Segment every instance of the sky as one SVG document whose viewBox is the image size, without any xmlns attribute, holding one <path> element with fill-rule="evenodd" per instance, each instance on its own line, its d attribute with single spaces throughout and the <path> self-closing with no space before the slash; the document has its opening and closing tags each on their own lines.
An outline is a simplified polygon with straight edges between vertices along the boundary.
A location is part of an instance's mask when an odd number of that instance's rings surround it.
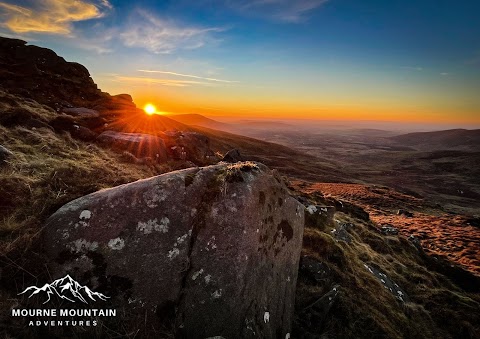
<svg viewBox="0 0 480 339">
<path fill-rule="evenodd" d="M 410 1 L 388 0 L 197 0 L 193 1 L 65 0 L 0 0 L 0 35 L 23 39 L 32 44 L 50 48 L 67 60 L 78 62 L 86 66 L 101 89 L 112 94 L 130 93 L 139 107 L 151 102 L 160 112 L 183 113 L 198 113 L 210 116 L 344 120 L 368 120 L 430 123 L 470 127 L 480 127 L 480 0 L 426 0 Z"/>
</svg>

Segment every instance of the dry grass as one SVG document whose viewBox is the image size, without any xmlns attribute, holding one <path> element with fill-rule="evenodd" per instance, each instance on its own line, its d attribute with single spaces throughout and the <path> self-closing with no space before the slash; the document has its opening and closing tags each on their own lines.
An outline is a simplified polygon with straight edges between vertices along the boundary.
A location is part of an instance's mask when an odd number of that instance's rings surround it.
<svg viewBox="0 0 480 339">
<path fill-rule="evenodd" d="M 351 244 L 335 240 L 331 235 L 331 228 L 327 224 L 322 230 L 310 228 L 305 229 L 303 254 L 317 259 L 328 267 L 330 277 L 320 283 L 300 275 L 297 290 L 297 312 L 332 288 L 335 284 L 340 284 L 340 293 L 324 324 L 309 329 L 296 327 L 295 334 L 299 337 L 305 337 L 305 331 L 315 334 L 312 338 L 473 338 L 480 336 L 480 313 L 480 296 L 478 292 L 468 292 L 451 282 L 448 278 L 431 267 L 429 259 L 402 236 L 384 236 L 377 231 L 377 226 L 371 222 L 358 219 L 351 215 L 337 212 L 334 217 L 341 223 L 351 223 L 355 225 L 349 232 L 353 239 Z M 364 267 L 364 263 L 377 267 L 404 289 L 410 299 L 405 303 L 398 301 L 393 294 L 382 285 L 379 280 Z"/>
</svg>

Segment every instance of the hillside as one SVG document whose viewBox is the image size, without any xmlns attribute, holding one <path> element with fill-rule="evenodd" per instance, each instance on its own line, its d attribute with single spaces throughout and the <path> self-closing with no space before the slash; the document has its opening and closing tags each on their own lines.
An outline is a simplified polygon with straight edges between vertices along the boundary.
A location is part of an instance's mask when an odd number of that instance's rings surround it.
<svg viewBox="0 0 480 339">
<path fill-rule="evenodd" d="M 405 134 L 392 137 L 390 139 L 400 144 L 415 147 L 419 149 L 430 150 L 448 150 L 452 149 L 467 150 L 469 149 L 477 151 L 480 146 L 480 130 L 452 129 L 450 130 L 427 132 L 421 132 Z"/>
<path fill-rule="evenodd" d="M 477 252 L 478 238 L 467 234 L 479 221 L 450 215 L 418 198 L 389 188 L 338 183 L 363 181 L 362 175 L 332 158 L 311 155 L 288 147 L 199 126 L 191 126 L 164 116 L 148 116 L 136 107 L 128 93 L 115 96 L 99 91 L 84 66 L 67 62 L 51 51 L 28 45 L 21 41 L 2 38 L 0 53 L 0 219 L 0 336 L 7 338 L 123 337 L 132 338 L 180 338 L 186 313 L 211 319 L 194 325 L 198 328 L 231 325 L 223 313 L 220 324 L 204 305 L 218 305 L 223 289 L 211 289 L 214 278 L 203 271 L 206 266 L 227 280 L 221 283 L 238 292 L 237 305 L 229 305 L 228 310 L 245 309 L 253 318 L 236 319 L 235 325 L 247 332 L 278 323 L 286 329 L 289 325 L 273 317 L 277 313 L 293 319 L 291 338 L 478 338 L 480 334 L 480 283 Z M 118 309 L 118 317 L 104 319 L 99 327 L 30 327 L 22 317 L 11 317 L 12 308 L 71 307 L 62 300 L 44 305 L 18 294 L 30 286 L 41 286 L 61 276 L 51 276 L 59 266 L 78 274 L 78 282 L 112 298 L 105 304 Z M 265 164 L 246 162 L 227 164 L 219 160 L 230 149 L 238 149 L 246 160 L 256 160 Z M 287 296 L 296 303 L 293 313 L 281 304 Z M 242 301 L 253 293 L 260 302 L 247 305 Z M 291 259 L 293 237 L 300 263 Z M 148 310 L 134 295 L 147 296 Z M 397 213 L 400 208 L 414 213 L 413 217 Z M 189 309 L 191 299 L 200 300 L 196 308 Z M 460 246 L 464 254 L 447 255 Z M 252 247 L 251 257 L 242 253 Z M 214 255 L 219 246 L 224 255 Z M 142 273 L 139 285 L 135 272 Z M 156 303 L 160 294 L 166 302 Z M 51 79 L 62 79 L 61 86 Z M 436 247 L 424 249 L 429 242 Z"/>
<path fill-rule="evenodd" d="M 198 126 L 213 129 L 226 131 L 230 131 L 234 129 L 234 126 L 211 119 L 199 114 L 171 114 L 165 115 L 171 119 L 186 125 Z"/>
</svg>

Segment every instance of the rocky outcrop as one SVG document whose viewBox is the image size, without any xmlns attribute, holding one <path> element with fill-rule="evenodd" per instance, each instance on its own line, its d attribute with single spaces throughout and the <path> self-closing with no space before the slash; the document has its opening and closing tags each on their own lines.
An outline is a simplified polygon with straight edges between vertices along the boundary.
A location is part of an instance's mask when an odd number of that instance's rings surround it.
<svg viewBox="0 0 480 339">
<path fill-rule="evenodd" d="M 254 163 L 239 163 L 234 165 L 222 164 L 201 168 L 193 168 L 170 173 L 94 193 L 76 200 L 64 206 L 47 220 L 44 235 L 44 243 L 54 278 L 70 275 L 79 282 L 111 297 L 110 301 L 124 308 L 159 314 L 167 314 L 174 309 L 177 337 L 200 338 L 221 336 L 228 338 L 288 338 L 292 321 L 297 274 L 301 249 L 304 223 L 304 207 L 290 195 L 280 178 L 262 164 Z"/>
<path fill-rule="evenodd" d="M 68 62 L 49 49 L 31 45 L 27 45 L 25 41 L 0 37 L 0 82 L 5 89 L 11 92 L 58 109 L 72 105 L 81 106 L 87 102 L 92 102 L 101 98 L 102 94 L 92 79 L 87 69 L 83 66 L 74 62 Z"/>
<path fill-rule="evenodd" d="M 154 159 L 155 161 L 162 162 L 167 160 L 166 146 L 162 138 L 153 135 L 136 133 L 122 133 L 114 131 L 105 131 L 98 136 L 97 141 L 114 149 L 122 151 L 128 151 L 136 157 L 139 158 L 143 158 L 148 157 Z"/>
</svg>

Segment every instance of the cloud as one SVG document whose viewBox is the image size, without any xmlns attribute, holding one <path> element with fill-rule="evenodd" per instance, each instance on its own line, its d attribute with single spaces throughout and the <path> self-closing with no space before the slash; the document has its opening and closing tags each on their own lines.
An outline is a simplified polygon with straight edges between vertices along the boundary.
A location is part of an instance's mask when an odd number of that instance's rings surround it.
<svg viewBox="0 0 480 339">
<path fill-rule="evenodd" d="M 327 0 L 246 0 L 242 1 L 232 0 L 227 0 L 227 5 L 239 11 L 250 15 L 257 16 L 267 17 L 277 21 L 293 23 L 301 22 L 306 20 L 310 12 L 320 7 L 329 1 Z"/>
<path fill-rule="evenodd" d="M 149 73 L 153 73 L 171 75 L 175 76 L 192 78 L 197 79 L 223 83 L 238 83 L 238 81 L 225 80 L 208 77 L 203 77 L 195 75 L 185 74 L 168 71 L 150 70 L 137 70 L 140 72 Z"/>
<path fill-rule="evenodd" d="M 422 71 L 424 70 L 423 67 L 413 66 L 406 66 L 402 67 L 403 69 L 417 71 Z"/>
<path fill-rule="evenodd" d="M 168 54 L 181 49 L 194 49 L 202 47 L 208 43 L 212 43 L 219 40 L 212 38 L 212 33 L 224 31 L 224 29 L 215 27 L 207 28 L 182 26 L 170 21 L 164 20 L 142 10 L 136 10 L 136 22 L 130 24 L 120 36 L 124 44 L 128 47 L 138 47 L 146 49 L 154 53 L 161 54 Z"/>
<path fill-rule="evenodd" d="M 193 85 L 212 86 L 213 84 L 209 82 L 196 81 L 190 80 L 163 79 L 156 78 L 142 77 L 119 76 L 115 76 L 113 81 L 120 82 L 127 82 L 134 83 L 142 85 L 154 84 L 166 86 L 185 87 Z"/>
<path fill-rule="evenodd" d="M 97 5 L 90 2 L 79 0 L 75 1 L 65 0 L 40 0 L 38 1 L 30 1 L 24 6 L 15 5 L 7 2 L 0 2 L 0 17 L 2 20 L 2 26 L 15 33 L 42 33 L 68 35 L 72 33 L 73 28 L 72 23 L 101 17 L 105 14 L 101 9 L 108 8 L 112 8 L 108 1 L 103 0 Z"/>
</svg>

